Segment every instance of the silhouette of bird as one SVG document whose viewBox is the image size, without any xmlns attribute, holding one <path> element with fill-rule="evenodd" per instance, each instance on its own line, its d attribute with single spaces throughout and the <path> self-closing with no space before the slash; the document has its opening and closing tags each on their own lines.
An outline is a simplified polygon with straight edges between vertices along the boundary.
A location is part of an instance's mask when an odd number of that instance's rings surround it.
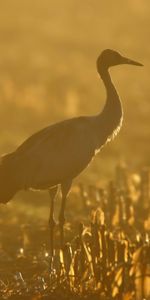
<svg viewBox="0 0 150 300">
<path fill-rule="evenodd" d="M 97 70 L 105 86 L 107 95 L 105 104 L 103 109 L 99 114 L 92 116 L 81 116 L 66 120 L 49 126 L 34 134 L 30 137 L 13 152 L 5 155 L 1 157 L 0 170 L 0 203 L 6 203 L 20 190 L 33 189 L 37 190 L 45 189 L 49 190 L 51 199 L 50 215 L 51 235 L 52 253 L 53 251 L 53 233 L 54 221 L 53 217 L 54 205 L 54 200 L 59 186 L 61 187 L 62 199 L 59 220 L 60 226 L 61 244 L 63 244 L 63 232 L 65 203 L 67 195 L 71 187 L 72 181 L 81 171 L 85 169 L 98 151 L 109 141 L 118 133 L 122 123 L 122 106 L 117 92 L 111 79 L 108 69 L 113 66 L 124 64 L 139 66 L 143 65 L 127 58 L 113 50 L 105 49 L 97 59 Z"/>
</svg>

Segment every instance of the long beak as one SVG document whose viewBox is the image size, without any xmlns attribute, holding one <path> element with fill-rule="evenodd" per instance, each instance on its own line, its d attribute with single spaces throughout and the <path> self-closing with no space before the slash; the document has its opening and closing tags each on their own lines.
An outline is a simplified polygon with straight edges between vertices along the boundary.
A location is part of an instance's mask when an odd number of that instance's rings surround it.
<svg viewBox="0 0 150 300">
<path fill-rule="evenodd" d="M 122 63 L 124 64 L 128 64 L 138 66 L 142 66 L 144 65 L 140 63 L 133 60 L 129 59 L 125 57 L 122 57 Z"/>
</svg>

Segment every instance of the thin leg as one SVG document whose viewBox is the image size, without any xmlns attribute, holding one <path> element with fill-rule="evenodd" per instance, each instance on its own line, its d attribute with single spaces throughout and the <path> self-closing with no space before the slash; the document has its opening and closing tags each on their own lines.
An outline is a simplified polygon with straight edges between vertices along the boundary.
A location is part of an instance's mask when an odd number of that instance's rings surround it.
<svg viewBox="0 0 150 300">
<path fill-rule="evenodd" d="M 54 254 L 54 230 L 55 226 L 54 213 L 54 201 L 58 190 L 58 186 L 56 186 L 49 190 L 50 198 L 50 212 L 49 219 L 50 235 L 50 257 L 53 258 Z"/>
<path fill-rule="evenodd" d="M 60 210 L 59 219 L 60 235 L 60 248 L 63 249 L 64 243 L 64 229 L 65 217 L 64 213 L 65 209 L 66 199 L 70 189 L 72 182 L 73 181 L 69 181 L 61 184 L 62 198 L 61 206 Z"/>
</svg>

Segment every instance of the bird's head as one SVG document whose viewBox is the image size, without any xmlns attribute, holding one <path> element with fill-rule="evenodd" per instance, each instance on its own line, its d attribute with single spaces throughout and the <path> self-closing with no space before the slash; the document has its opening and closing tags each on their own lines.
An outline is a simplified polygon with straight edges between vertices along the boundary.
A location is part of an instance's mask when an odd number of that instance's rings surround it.
<svg viewBox="0 0 150 300">
<path fill-rule="evenodd" d="M 123 56 L 119 53 L 116 51 L 109 49 L 105 49 L 100 55 L 97 60 L 97 69 L 100 74 L 101 68 L 105 68 L 107 69 L 112 66 L 123 64 L 128 64 L 138 66 L 144 66 L 140 63 L 130 59 Z"/>
</svg>

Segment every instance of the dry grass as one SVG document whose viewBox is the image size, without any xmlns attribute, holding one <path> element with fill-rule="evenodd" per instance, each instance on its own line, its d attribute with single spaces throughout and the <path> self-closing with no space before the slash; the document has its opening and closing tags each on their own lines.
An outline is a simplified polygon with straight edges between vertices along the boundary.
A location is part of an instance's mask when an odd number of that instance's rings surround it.
<svg viewBox="0 0 150 300">
<path fill-rule="evenodd" d="M 49 242 L 49 231 L 45 221 L 39 218 L 36 210 L 37 220 L 33 220 L 32 213 L 30 217 L 22 210 L 15 212 L 15 207 L 1 208 L 1 217 L 1 247 L 0 286 L 1 299 L 91 299 L 111 299 L 120 300 L 134 299 L 138 300 L 145 299 L 149 299 L 150 295 L 149 285 L 150 281 L 149 269 L 150 263 L 150 213 L 149 209 L 150 193 L 150 173 L 149 169 L 143 169 L 141 173 L 129 173 L 127 168 L 119 166 L 116 169 L 116 175 L 115 179 L 107 184 L 105 188 L 94 186 L 83 186 L 82 184 L 74 190 L 70 198 L 70 205 L 68 208 L 68 219 L 74 220 L 66 224 L 65 232 L 66 242 L 63 251 L 59 249 L 59 236 L 56 228 L 55 237 L 55 254 L 52 269 L 50 271 Z M 75 198 L 80 202 L 80 215 L 74 203 Z M 71 210 L 77 215 L 76 220 L 72 218 Z M 27 217 L 30 219 L 30 225 L 25 222 Z M 40 207 L 41 213 L 45 211 Z"/>
</svg>

